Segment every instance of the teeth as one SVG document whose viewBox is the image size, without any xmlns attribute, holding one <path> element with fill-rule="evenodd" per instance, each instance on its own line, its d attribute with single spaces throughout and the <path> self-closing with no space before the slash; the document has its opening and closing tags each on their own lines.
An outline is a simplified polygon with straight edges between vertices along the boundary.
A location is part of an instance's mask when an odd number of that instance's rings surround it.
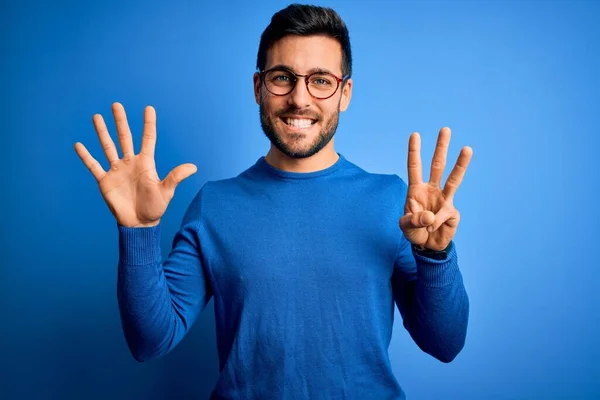
<svg viewBox="0 0 600 400">
<path fill-rule="evenodd" d="M 286 118 L 286 124 L 287 124 L 294 127 L 301 128 L 306 128 L 312 125 L 312 120 L 308 119 L 298 119 Z"/>
</svg>

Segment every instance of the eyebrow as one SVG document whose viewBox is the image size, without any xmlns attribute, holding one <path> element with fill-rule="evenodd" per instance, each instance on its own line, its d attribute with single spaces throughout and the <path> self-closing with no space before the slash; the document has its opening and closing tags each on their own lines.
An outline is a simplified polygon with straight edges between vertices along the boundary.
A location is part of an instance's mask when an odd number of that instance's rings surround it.
<svg viewBox="0 0 600 400">
<path fill-rule="evenodd" d="M 309 75 L 315 73 L 328 73 L 337 76 L 336 74 L 326 68 L 316 67 L 307 71 L 306 75 Z M 292 67 L 282 64 L 278 64 L 268 69 L 283 69 L 288 70 L 292 72 L 297 73 Z"/>
</svg>

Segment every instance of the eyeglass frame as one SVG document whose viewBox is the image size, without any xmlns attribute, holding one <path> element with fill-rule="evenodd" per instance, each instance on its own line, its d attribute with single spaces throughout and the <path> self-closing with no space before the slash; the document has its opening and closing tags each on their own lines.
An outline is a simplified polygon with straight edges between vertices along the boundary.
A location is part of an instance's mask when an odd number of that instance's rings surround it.
<svg viewBox="0 0 600 400">
<path fill-rule="evenodd" d="M 276 96 L 284 96 L 288 95 L 294 91 L 299 80 L 299 78 L 304 78 L 305 83 L 308 93 L 314 98 L 320 100 L 325 100 L 330 98 L 336 94 L 340 86 L 340 83 L 344 81 L 349 78 L 349 74 L 347 74 L 341 78 L 330 72 L 326 71 L 317 71 L 307 75 L 298 74 L 288 68 L 280 66 L 276 66 L 266 70 L 259 71 L 260 80 L 264 85 L 267 91 L 272 94 Z M 290 91 L 284 94 L 276 94 L 269 90 L 264 79 L 266 74 L 273 71 L 282 71 L 287 72 L 293 75 L 295 79 L 291 88 Z M 332 94 L 326 97 L 317 97 L 312 94 L 308 86 L 309 84 L 309 78 L 313 75 L 317 74 L 327 74 L 333 76 L 336 80 L 336 88 L 332 93 Z"/>
</svg>

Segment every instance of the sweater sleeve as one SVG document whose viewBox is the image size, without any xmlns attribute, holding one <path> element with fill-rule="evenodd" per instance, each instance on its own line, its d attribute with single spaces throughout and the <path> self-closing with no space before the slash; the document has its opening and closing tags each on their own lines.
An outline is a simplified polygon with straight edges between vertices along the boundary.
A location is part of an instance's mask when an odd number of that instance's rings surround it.
<svg viewBox="0 0 600 400">
<path fill-rule="evenodd" d="M 182 223 L 172 242 L 171 251 L 163 262 L 160 244 L 160 233 L 161 225 L 144 228 L 132 228 L 118 225 L 119 249 L 117 292 L 118 303 L 124 335 L 128 346 L 134 358 L 138 361 L 147 361 L 164 355 L 173 349 L 184 337 L 208 302 L 212 294 L 207 274 L 201 258 L 199 234 L 201 201 L 199 192 L 192 201 L 185 214 Z"/>
<path fill-rule="evenodd" d="M 403 320 L 403 324 L 417 345 L 425 352 L 443 362 L 449 363 L 457 356 L 464 346 L 467 328 L 469 311 L 469 301 L 458 265 L 455 244 L 451 243 L 446 260 L 435 260 L 413 254 L 410 244 L 405 238 L 400 246 L 392 278 L 392 286 L 395 300 Z"/>
</svg>

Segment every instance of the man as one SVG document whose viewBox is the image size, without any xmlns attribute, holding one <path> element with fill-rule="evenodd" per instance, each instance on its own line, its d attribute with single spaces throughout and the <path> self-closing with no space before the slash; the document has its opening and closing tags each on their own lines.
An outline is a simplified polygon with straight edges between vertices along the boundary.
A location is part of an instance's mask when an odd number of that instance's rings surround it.
<svg viewBox="0 0 600 400">
<path fill-rule="evenodd" d="M 465 146 L 443 189 L 441 182 L 451 130 L 445 128 L 440 131 L 429 182 L 422 181 L 419 134 L 409 138 L 408 185 L 396 175 L 367 173 L 333 149 L 339 113 L 347 109 L 352 95 L 352 59 L 347 28 L 332 9 L 293 4 L 275 14 L 261 38 L 254 77 L 254 91 L 263 130 L 271 143 L 270 151 L 237 177 L 206 183 L 194 197 L 175 236 L 171 252 L 163 259 L 159 245 L 160 221 L 179 183 L 197 170 L 193 164 L 179 165 L 161 181 L 155 170 L 156 115 L 153 107 L 146 107 L 141 153 L 135 154 L 123 106 L 115 102 L 113 112 L 123 156 L 120 160 L 101 116 L 95 115 L 93 120 L 111 169 L 106 173 L 80 142 L 75 145 L 76 151 L 97 180 L 103 196 L 119 225 L 118 299 L 125 337 L 135 360 L 144 361 L 164 355 L 181 341 L 212 296 L 216 318 L 220 376 L 211 397 L 217 399 L 402 399 L 406 396 L 392 373 L 388 352 L 396 303 L 410 335 L 421 349 L 444 362 L 451 362 L 464 346 L 468 316 L 468 300 L 459 269 L 453 239 L 460 217 L 452 201 L 473 152 Z"/>
</svg>

